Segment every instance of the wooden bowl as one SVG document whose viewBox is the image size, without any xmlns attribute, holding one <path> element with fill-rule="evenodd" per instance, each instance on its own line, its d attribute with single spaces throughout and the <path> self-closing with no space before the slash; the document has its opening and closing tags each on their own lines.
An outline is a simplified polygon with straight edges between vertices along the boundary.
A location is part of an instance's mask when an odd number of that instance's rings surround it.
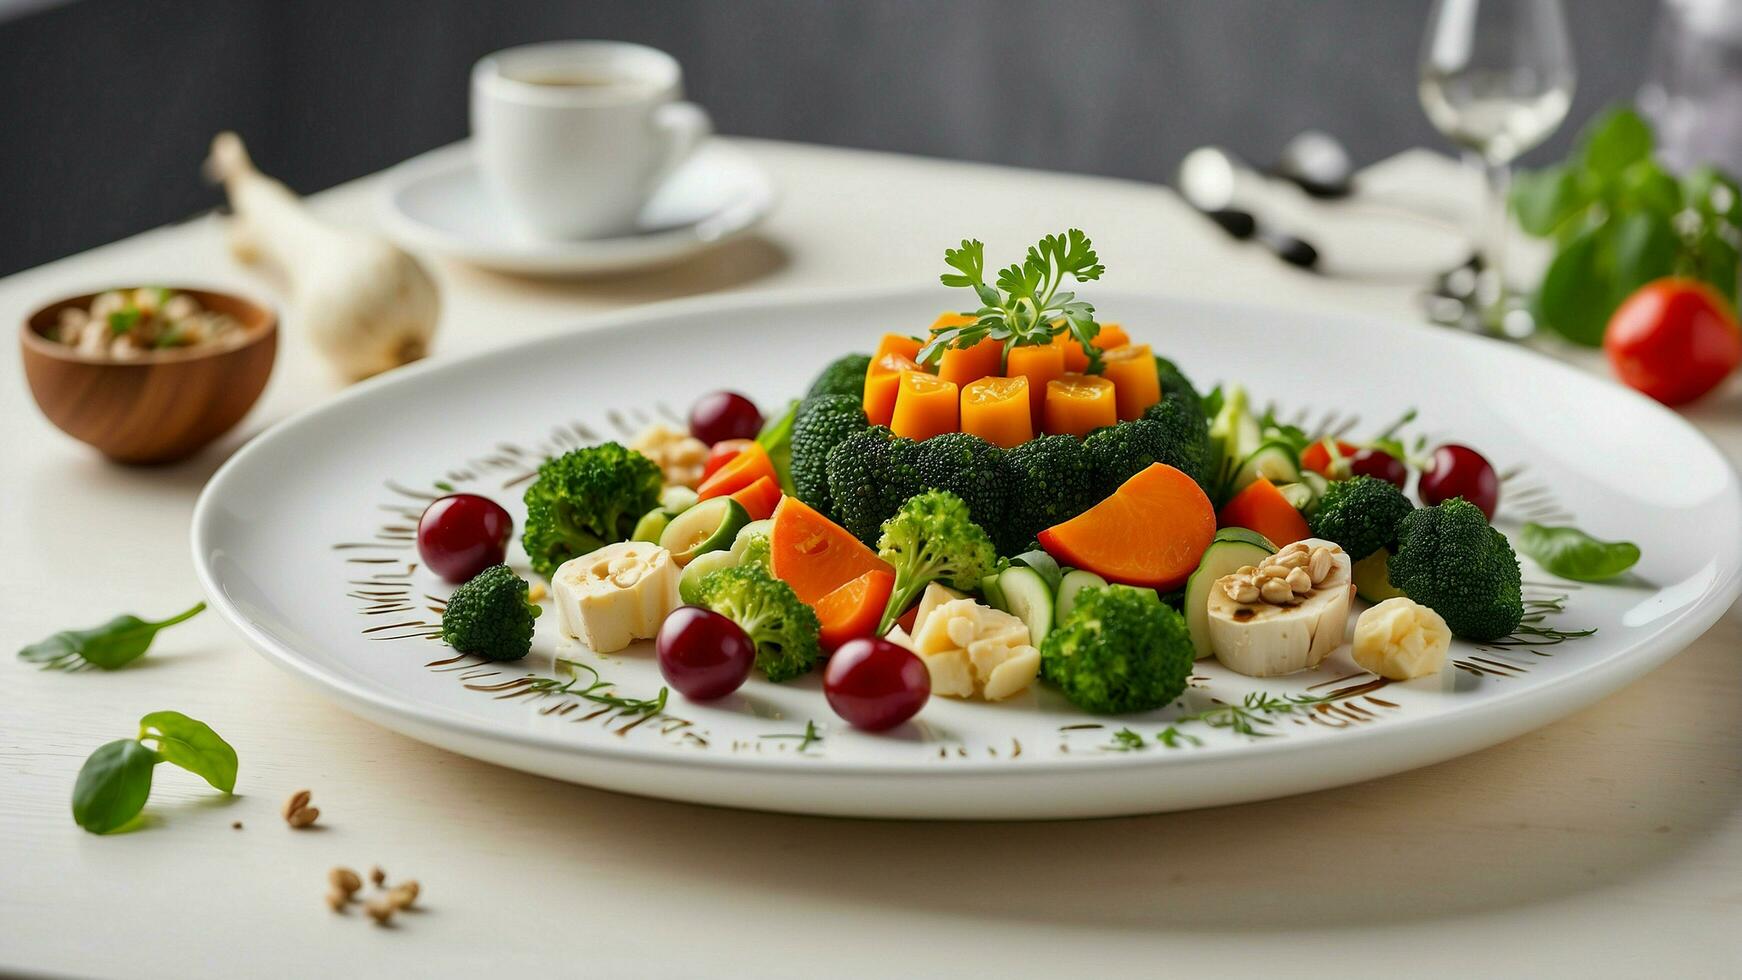
<svg viewBox="0 0 1742 980">
<path fill-rule="evenodd" d="M 44 415 L 61 430 L 119 462 L 139 464 L 172 462 L 190 456 L 233 427 L 252 407 L 266 384 L 276 356 L 277 318 L 272 310 L 230 294 L 172 287 L 195 298 L 204 308 L 228 314 L 242 323 L 245 336 L 238 344 L 208 348 L 201 347 L 150 352 L 134 360 L 118 361 L 84 354 L 49 337 L 63 308 L 89 307 L 96 293 L 59 300 L 31 314 L 22 325 L 20 336 L 23 363 L 31 392 Z"/>
</svg>

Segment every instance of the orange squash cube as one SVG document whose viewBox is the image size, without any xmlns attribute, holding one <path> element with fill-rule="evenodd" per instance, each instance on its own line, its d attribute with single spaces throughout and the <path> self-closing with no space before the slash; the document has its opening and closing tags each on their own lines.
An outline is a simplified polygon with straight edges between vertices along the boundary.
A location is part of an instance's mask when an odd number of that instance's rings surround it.
<svg viewBox="0 0 1742 980">
<path fill-rule="evenodd" d="M 1118 416 L 1122 421 L 1141 417 L 1145 409 L 1159 401 L 1161 397 L 1157 368 L 1150 346 L 1127 344 L 1108 351 L 1103 355 L 1103 376 L 1115 384 Z"/>
<path fill-rule="evenodd" d="M 895 435 L 918 441 L 948 432 L 958 431 L 958 385 L 926 373 L 910 370 L 900 374 L 896 400 L 889 426 Z"/>
<path fill-rule="evenodd" d="M 1033 439 L 1032 413 L 1027 378 L 983 377 L 962 388 L 960 411 L 962 431 L 978 436 L 994 444 L 1007 449 Z"/>
<path fill-rule="evenodd" d="M 1070 373 L 1048 383 L 1045 399 L 1045 431 L 1050 434 L 1068 434 L 1082 437 L 1097 428 L 1114 424 L 1118 419 L 1114 383 L 1103 377 Z"/>
</svg>

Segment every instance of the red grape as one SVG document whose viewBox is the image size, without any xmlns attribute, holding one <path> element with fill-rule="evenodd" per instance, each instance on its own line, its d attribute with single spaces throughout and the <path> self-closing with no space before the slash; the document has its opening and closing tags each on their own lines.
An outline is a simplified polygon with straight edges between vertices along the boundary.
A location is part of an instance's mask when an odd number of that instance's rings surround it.
<svg viewBox="0 0 1742 980">
<path fill-rule="evenodd" d="M 492 500 L 478 495 L 461 493 L 445 496 L 433 501 L 421 515 L 417 529 L 417 545 L 422 561 L 447 582 L 464 583 L 486 568 L 503 562 L 513 529 L 512 519 L 506 510 Z"/>
<path fill-rule="evenodd" d="M 734 621 L 720 614 L 698 606 L 681 606 L 668 615 L 662 624 L 656 639 L 657 660 L 661 673 L 669 684 L 687 698 L 698 701 L 716 699 L 736 691 L 749 676 L 755 657 L 755 643 Z"/>
<path fill-rule="evenodd" d="M 837 714 L 854 726 L 871 731 L 881 731 L 903 723 L 915 715 L 928 700 L 931 687 L 928 668 L 909 650 L 881 637 L 852 639 L 841 646 L 828 661 L 823 680 L 826 698 Z"/>
<path fill-rule="evenodd" d="M 710 445 L 729 439 L 755 439 L 763 425 L 763 417 L 753 402 L 743 395 L 728 391 L 716 391 L 703 396 L 696 401 L 691 410 L 689 420 L 690 433 L 696 438 Z"/>
<path fill-rule="evenodd" d="M 1387 481 L 1401 489 L 1407 484 L 1408 470 L 1404 463 L 1383 450 L 1365 448 L 1357 451 L 1349 458 L 1350 472 L 1352 476 L 1370 476 Z"/>
<path fill-rule="evenodd" d="M 1454 497 L 1462 497 L 1480 509 L 1491 521 L 1497 511 L 1499 500 L 1499 478 L 1493 467 L 1483 456 L 1467 446 L 1448 444 L 1434 450 L 1429 467 L 1422 475 L 1418 489 L 1421 499 L 1431 507 Z"/>
</svg>

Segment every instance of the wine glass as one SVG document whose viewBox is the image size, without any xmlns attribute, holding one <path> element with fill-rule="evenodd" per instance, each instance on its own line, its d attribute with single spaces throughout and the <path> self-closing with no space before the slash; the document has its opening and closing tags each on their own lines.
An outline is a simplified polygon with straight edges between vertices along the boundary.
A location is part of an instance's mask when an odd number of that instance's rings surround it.
<svg viewBox="0 0 1742 980">
<path fill-rule="evenodd" d="M 1490 332 L 1517 337 L 1529 334 L 1533 324 L 1507 293 L 1504 260 L 1508 223 L 1507 195 L 1510 163 L 1558 129 L 1567 113 L 1575 86 L 1575 68 L 1560 0 L 1435 0 L 1430 11 L 1420 57 L 1419 95 L 1428 118 L 1442 134 L 1480 160 L 1487 182 L 1486 217 L 1476 239 L 1471 300 L 1467 306 L 1479 325 Z"/>
</svg>

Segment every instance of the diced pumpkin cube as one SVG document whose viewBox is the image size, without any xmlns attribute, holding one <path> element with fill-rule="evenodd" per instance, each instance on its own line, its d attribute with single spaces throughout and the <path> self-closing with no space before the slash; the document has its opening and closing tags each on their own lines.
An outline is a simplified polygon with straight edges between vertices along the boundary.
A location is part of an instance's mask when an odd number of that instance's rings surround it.
<svg viewBox="0 0 1742 980">
<path fill-rule="evenodd" d="M 895 435 L 919 441 L 940 434 L 957 431 L 959 406 L 957 385 L 926 373 L 910 370 L 900 374 L 894 410 L 889 425 Z"/>
<path fill-rule="evenodd" d="M 911 357 L 898 353 L 887 353 L 873 360 L 868 370 L 863 398 L 863 407 L 871 425 L 889 425 L 893 414 L 901 375 L 906 372 L 922 370 Z"/>
<path fill-rule="evenodd" d="M 1033 439 L 1032 412 L 1027 378 L 983 377 L 962 388 L 960 412 L 962 431 L 975 435 L 1003 448 L 1010 448 Z"/>
<path fill-rule="evenodd" d="M 1150 346 L 1128 344 L 1108 350 L 1103 356 L 1103 376 L 1115 384 L 1118 416 L 1119 420 L 1132 420 L 1140 417 L 1146 409 L 1161 399 L 1158 370 Z"/>
<path fill-rule="evenodd" d="M 1060 378 L 1048 382 L 1045 400 L 1045 432 L 1052 434 L 1068 434 L 1082 437 L 1097 428 L 1114 424 L 1118 419 L 1114 383 L 1103 377 L 1077 374 L 1064 374 Z"/>
</svg>

